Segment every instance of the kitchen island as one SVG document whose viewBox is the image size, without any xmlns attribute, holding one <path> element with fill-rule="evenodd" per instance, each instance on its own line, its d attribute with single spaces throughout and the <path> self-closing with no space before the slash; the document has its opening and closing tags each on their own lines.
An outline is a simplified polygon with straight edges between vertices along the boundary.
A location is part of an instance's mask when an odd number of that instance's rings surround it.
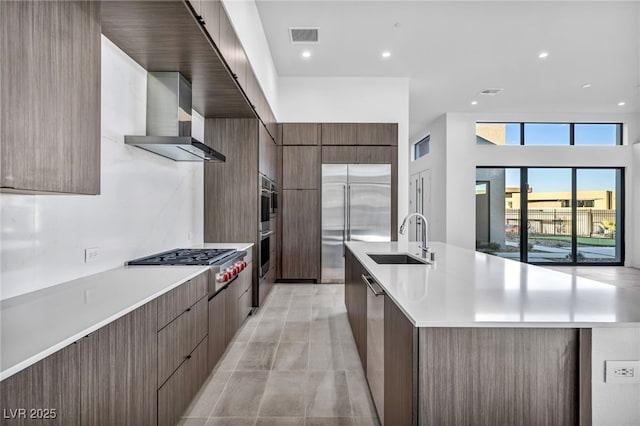
<svg viewBox="0 0 640 426">
<path fill-rule="evenodd" d="M 369 254 L 407 253 L 421 257 L 416 243 L 369 243 L 347 242 L 345 296 L 349 319 L 381 419 L 388 425 L 404 424 L 439 425 L 591 424 L 591 329 L 605 327 L 640 327 L 640 292 L 614 286 L 441 243 L 431 243 L 436 259 L 433 264 L 377 264 Z M 367 297 L 371 298 L 367 280 L 384 290 L 384 312 L 367 314 Z M 383 382 L 383 397 L 376 400 L 376 382 Z"/>
</svg>

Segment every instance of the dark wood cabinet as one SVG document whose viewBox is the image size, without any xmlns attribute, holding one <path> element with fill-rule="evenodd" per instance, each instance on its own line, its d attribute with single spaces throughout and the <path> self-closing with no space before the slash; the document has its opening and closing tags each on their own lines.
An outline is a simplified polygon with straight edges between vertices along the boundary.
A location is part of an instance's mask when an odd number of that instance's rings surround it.
<svg viewBox="0 0 640 426">
<path fill-rule="evenodd" d="M 397 130 L 398 128 L 397 123 L 359 123 L 357 129 L 357 136 L 356 145 L 397 145 L 398 141 Z"/>
<path fill-rule="evenodd" d="M 0 73 L 2 77 L 2 95 L 0 102 L 0 190 L 4 192 L 100 194 L 100 156 L 101 136 L 100 121 L 101 25 L 100 16 L 101 2 L 83 1 L 0 1 Z"/>
<path fill-rule="evenodd" d="M 345 252 L 345 300 L 349 322 L 354 336 L 354 338 L 364 370 L 366 371 L 367 357 L 367 287 L 362 278 L 366 271 L 351 252 L 348 248 Z"/>
<path fill-rule="evenodd" d="M 162 385 L 179 366 L 207 334 L 208 326 L 207 299 L 203 297 L 194 305 L 189 308 L 166 326 L 158 332 L 158 384 Z"/>
<path fill-rule="evenodd" d="M 282 123 L 282 130 L 283 134 L 282 141 L 283 145 L 318 145 L 320 140 L 320 125 L 316 123 Z"/>
<path fill-rule="evenodd" d="M 322 146 L 322 164 L 354 164 L 358 162 L 357 157 L 357 149 L 361 147 L 350 145 L 351 146 L 344 145 L 340 146 L 337 145 L 333 146 Z"/>
<path fill-rule="evenodd" d="M 208 343 L 206 339 L 199 344 L 184 362 L 158 391 L 157 394 L 158 401 L 157 412 L 158 426 L 175 426 L 179 421 L 184 411 L 187 407 L 202 385 L 208 374 L 207 349 Z M 102 424 L 126 424 L 124 423 L 105 423 Z"/>
<path fill-rule="evenodd" d="M 417 424 L 417 372 L 415 368 L 417 364 L 417 330 L 389 297 L 385 297 L 384 310 L 384 425 L 410 425 Z"/>
<path fill-rule="evenodd" d="M 395 147 L 389 146 L 356 146 L 356 156 L 357 158 L 356 163 L 361 164 L 392 164 L 392 152 Z"/>
<path fill-rule="evenodd" d="M 231 71 L 235 73 L 236 65 L 236 54 L 235 50 L 237 45 L 237 37 L 233 28 L 230 20 L 226 13 L 220 13 L 220 33 L 219 42 L 217 46 L 223 58 L 231 70 Z"/>
<path fill-rule="evenodd" d="M 218 0 L 200 0 L 201 5 L 199 10 L 206 30 L 217 45 L 220 39 L 220 16 L 222 12 L 221 9 L 221 2 Z"/>
<path fill-rule="evenodd" d="M 196 277 L 166 293 L 157 299 L 158 305 L 158 330 L 164 327 L 193 305 L 208 293 L 208 273 L 203 273 Z"/>
<path fill-rule="evenodd" d="M 283 146 L 283 176 L 282 189 L 318 189 L 320 178 L 320 168 L 319 147 L 315 146 Z"/>
<path fill-rule="evenodd" d="M 271 179 L 276 181 L 276 146 L 273 140 L 270 136 L 265 127 L 261 125 L 259 128 L 259 172 Z"/>
<path fill-rule="evenodd" d="M 357 137 L 358 127 L 361 124 L 353 123 L 321 123 L 321 141 L 322 145 L 357 145 Z"/>
<path fill-rule="evenodd" d="M 320 251 L 320 208 L 317 190 L 282 190 L 282 245 L 281 250 L 282 278 L 289 279 L 319 279 Z"/>
<path fill-rule="evenodd" d="M 154 300 L 123 317 L 101 328 L 78 343 L 81 356 L 81 391 L 80 400 L 82 425 L 157 425 L 158 354 L 157 335 L 158 303 Z"/>
<path fill-rule="evenodd" d="M 72 344 L 37 363 L 0 382 L 0 405 L 3 411 L 2 424 L 8 426 L 39 425 L 43 424 L 64 426 L 83 425 L 80 418 L 80 353 L 78 344 Z M 49 419 L 43 418 L 31 418 L 32 410 L 45 410 L 35 413 L 40 416 L 47 415 Z M 20 409 L 27 410 L 21 413 Z"/>
<path fill-rule="evenodd" d="M 239 291 L 240 287 L 238 284 L 238 279 L 230 283 L 226 289 L 224 294 L 225 296 L 225 346 L 228 346 L 235 335 L 239 327 L 238 316 L 238 299 L 241 295 Z"/>
<path fill-rule="evenodd" d="M 221 290 L 212 298 L 208 302 L 208 320 L 209 324 L 208 331 L 208 367 L 211 371 L 220 359 L 226 349 L 225 328 L 225 290 Z"/>
</svg>

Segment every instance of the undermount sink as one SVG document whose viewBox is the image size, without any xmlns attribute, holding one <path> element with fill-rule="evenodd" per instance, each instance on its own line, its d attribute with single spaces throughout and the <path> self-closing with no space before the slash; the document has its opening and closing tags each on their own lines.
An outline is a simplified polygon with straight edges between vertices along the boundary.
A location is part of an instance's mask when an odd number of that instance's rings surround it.
<svg viewBox="0 0 640 426">
<path fill-rule="evenodd" d="M 378 264 L 414 264 L 418 265 L 429 264 L 428 260 L 411 255 L 407 253 L 387 254 L 370 254 L 366 254 L 374 261 Z"/>
</svg>

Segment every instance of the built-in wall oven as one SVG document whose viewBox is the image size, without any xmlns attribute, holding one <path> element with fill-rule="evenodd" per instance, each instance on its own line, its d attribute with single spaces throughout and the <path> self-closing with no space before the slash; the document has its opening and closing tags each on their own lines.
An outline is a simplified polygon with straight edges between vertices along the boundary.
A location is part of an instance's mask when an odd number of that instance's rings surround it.
<svg viewBox="0 0 640 426">
<path fill-rule="evenodd" d="M 269 179 L 260 174 L 260 226 L 259 228 L 262 234 L 270 230 L 271 204 L 271 196 L 272 198 L 271 189 L 272 183 Z"/>
<path fill-rule="evenodd" d="M 260 232 L 259 252 L 260 266 L 260 278 L 265 277 L 269 270 L 270 252 L 270 237 L 273 231 Z"/>
</svg>

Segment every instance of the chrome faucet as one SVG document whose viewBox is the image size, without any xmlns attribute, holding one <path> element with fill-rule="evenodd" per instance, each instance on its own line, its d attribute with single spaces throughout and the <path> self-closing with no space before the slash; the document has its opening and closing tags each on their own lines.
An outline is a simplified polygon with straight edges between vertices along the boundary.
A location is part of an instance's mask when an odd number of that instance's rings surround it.
<svg viewBox="0 0 640 426">
<path fill-rule="evenodd" d="M 410 218 L 414 216 L 421 218 L 424 223 L 422 227 L 422 246 L 420 247 L 422 251 L 422 257 L 426 259 L 429 253 L 428 240 L 428 222 L 426 218 L 420 213 L 415 212 L 407 215 L 404 219 L 400 227 L 399 232 L 402 236 L 405 234 L 407 227 L 407 223 Z"/>
</svg>

